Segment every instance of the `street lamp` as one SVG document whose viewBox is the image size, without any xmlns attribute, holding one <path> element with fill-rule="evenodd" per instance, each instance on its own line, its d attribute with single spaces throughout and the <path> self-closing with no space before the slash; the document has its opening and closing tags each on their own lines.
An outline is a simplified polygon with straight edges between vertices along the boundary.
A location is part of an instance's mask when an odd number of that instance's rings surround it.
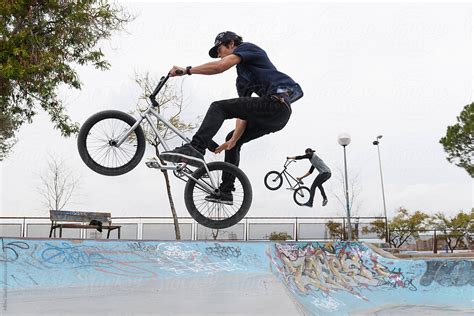
<svg viewBox="0 0 474 316">
<path fill-rule="evenodd" d="M 352 242 L 352 228 L 351 223 L 350 208 L 349 204 L 348 185 L 347 167 L 346 156 L 346 146 L 350 144 L 351 140 L 350 135 L 346 133 L 341 133 L 338 137 L 338 142 L 342 147 L 343 145 L 344 152 L 344 156 L 345 178 L 345 187 L 346 205 L 347 211 L 348 233 L 348 240 Z"/>
<path fill-rule="evenodd" d="M 380 135 L 376 137 L 375 141 L 373 141 L 373 145 L 377 146 L 379 163 L 380 176 L 381 182 L 382 194 L 384 211 L 385 221 L 385 229 L 386 241 L 388 244 L 389 240 L 389 237 L 388 222 L 386 206 L 384 190 L 383 178 L 382 171 L 381 161 L 379 145 L 379 141 L 383 136 L 384 135 Z"/>
</svg>

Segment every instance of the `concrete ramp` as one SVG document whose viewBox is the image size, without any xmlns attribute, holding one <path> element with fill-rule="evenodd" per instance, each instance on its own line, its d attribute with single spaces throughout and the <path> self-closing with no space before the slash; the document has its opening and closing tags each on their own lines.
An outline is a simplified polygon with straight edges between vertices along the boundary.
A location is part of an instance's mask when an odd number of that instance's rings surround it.
<svg viewBox="0 0 474 316">
<path fill-rule="evenodd" d="M 110 241 L 39 239 L 15 239 L 3 238 L 0 256 L 0 283 L 2 290 L 2 314 L 89 314 L 93 313 L 118 314 L 207 315 L 212 314 L 257 315 L 397 315 L 408 312 L 414 315 L 463 315 L 474 314 L 474 260 L 459 259 L 419 260 L 402 260 L 382 255 L 363 243 L 336 242 L 332 243 L 212 242 Z"/>
</svg>

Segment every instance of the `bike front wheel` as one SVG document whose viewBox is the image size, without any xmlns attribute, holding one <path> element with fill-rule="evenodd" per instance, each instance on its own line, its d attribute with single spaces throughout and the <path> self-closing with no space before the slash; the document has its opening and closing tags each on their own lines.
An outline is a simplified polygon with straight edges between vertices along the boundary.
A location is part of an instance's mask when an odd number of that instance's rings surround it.
<svg viewBox="0 0 474 316">
<path fill-rule="evenodd" d="M 275 190 L 279 189 L 282 185 L 283 183 L 283 179 L 281 175 L 278 171 L 271 171 L 267 173 L 264 178 L 264 183 L 266 187 L 270 190 Z"/>
<path fill-rule="evenodd" d="M 252 190 L 250 182 L 244 172 L 237 167 L 229 163 L 223 162 L 212 162 L 207 164 L 208 172 L 204 166 L 197 169 L 191 176 L 186 184 L 184 193 L 185 197 L 185 204 L 190 214 L 199 224 L 212 229 L 223 229 L 234 225 L 244 218 L 250 208 L 252 200 Z M 212 196 L 211 188 L 214 188 L 214 192 L 218 191 L 221 183 L 223 174 L 235 178 L 233 189 L 231 192 L 231 201 L 221 201 L 217 199 L 210 201 L 209 197 Z"/>
<path fill-rule="evenodd" d="M 87 166 L 94 171 L 100 174 L 110 176 L 116 176 L 124 174 L 134 169 L 141 160 L 144 154 L 146 143 L 144 133 L 140 126 L 135 128 L 120 146 L 117 145 L 118 140 L 129 131 L 136 122 L 135 118 L 123 112 L 114 110 L 108 110 L 97 113 L 89 118 L 82 126 L 79 133 L 77 142 L 79 153 L 82 159 Z"/>
<path fill-rule="evenodd" d="M 306 187 L 302 186 L 300 187 L 294 191 L 293 198 L 296 204 L 297 204 L 301 206 L 309 201 L 310 197 L 310 189 Z"/>
</svg>

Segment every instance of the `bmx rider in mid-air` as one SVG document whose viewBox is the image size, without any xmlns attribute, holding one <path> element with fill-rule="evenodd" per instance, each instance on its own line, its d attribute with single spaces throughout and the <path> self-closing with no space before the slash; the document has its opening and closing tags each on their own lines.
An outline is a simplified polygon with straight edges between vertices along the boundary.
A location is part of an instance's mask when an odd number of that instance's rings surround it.
<svg viewBox="0 0 474 316">
<path fill-rule="evenodd" d="M 302 89 L 291 77 L 277 70 L 270 60 L 265 51 L 256 45 L 248 42 L 243 42 L 242 37 L 230 31 L 218 33 L 212 48 L 209 52 L 210 57 L 221 59 L 196 66 L 183 67 L 173 66 L 170 72 L 170 76 L 190 75 L 194 74 L 209 75 L 219 74 L 236 65 L 237 71 L 236 86 L 239 98 L 230 99 L 213 102 L 210 106 L 199 129 L 193 137 L 191 142 L 173 150 L 164 152 L 159 156 L 164 160 L 174 162 L 184 162 L 197 167 L 201 166 L 199 160 L 203 160 L 206 148 L 213 143 L 212 138 L 219 130 L 225 119 L 237 118 L 235 129 L 228 134 L 224 143 L 213 149 L 216 154 L 225 150 L 225 161 L 238 166 L 240 159 L 240 151 L 243 144 L 263 136 L 280 130 L 285 127 L 292 113 L 291 104 L 303 96 Z M 235 178 L 223 172 L 219 195 L 211 194 L 206 197 L 206 201 L 217 202 L 232 205 Z M 251 97 L 254 92 L 259 97 Z"/>
<path fill-rule="evenodd" d="M 309 159 L 312 165 L 308 172 L 302 176 L 296 178 L 300 181 L 304 178 L 310 175 L 314 171 L 315 167 L 319 172 L 318 176 L 314 180 L 310 190 L 310 200 L 302 206 L 313 207 L 313 204 L 315 193 L 316 188 L 320 188 L 319 189 L 323 198 L 322 206 L 325 206 L 328 202 L 328 200 L 323 187 L 322 184 L 328 180 L 331 176 L 331 170 L 318 155 L 316 155 L 315 151 L 308 147 L 305 151 L 305 155 L 291 157 L 287 157 L 287 159 L 293 159 L 298 160 L 305 159 Z"/>
</svg>

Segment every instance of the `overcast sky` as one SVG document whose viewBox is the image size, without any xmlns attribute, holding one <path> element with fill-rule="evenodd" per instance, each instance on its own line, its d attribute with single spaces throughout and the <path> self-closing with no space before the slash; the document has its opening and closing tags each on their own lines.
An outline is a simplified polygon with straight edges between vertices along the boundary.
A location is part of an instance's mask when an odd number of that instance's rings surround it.
<svg viewBox="0 0 474 316">
<path fill-rule="evenodd" d="M 133 110 L 141 91 L 134 81 L 135 74 L 148 72 L 157 79 L 173 66 L 199 65 L 210 60 L 207 53 L 218 32 L 231 30 L 263 48 L 279 70 L 288 74 L 302 86 L 306 96 L 293 105 L 293 115 L 284 130 L 264 137 L 243 146 L 241 156 L 241 167 L 251 180 L 255 199 L 247 216 L 344 216 L 344 207 L 334 195 L 343 196 L 340 172 L 343 167 L 343 149 L 337 142 L 338 133 L 348 132 L 353 140 L 347 148 L 349 179 L 356 177 L 358 193 L 354 214 L 364 216 L 383 215 L 377 148 L 371 144 L 377 135 L 383 134 L 380 146 L 388 214 L 393 215 L 399 206 L 430 213 L 443 212 L 449 215 L 472 207 L 473 182 L 464 170 L 448 162 L 439 141 L 465 105 L 472 102 L 472 9 L 470 3 L 383 3 L 238 3 L 125 3 L 125 7 L 137 17 L 123 32 L 100 44 L 112 66 L 109 71 L 101 72 L 90 67 L 78 68 L 84 88 L 80 91 L 62 89 L 60 93 L 73 120 L 82 123 L 91 115 L 103 109 Z M 131 172 L 119 177 L 107 177 L 96 174 L 85 166 L 78 155 L 75 138 L 63 139 L 42 114 L 36 117 L 33 124 L 23 126 L 18 136 L 18 143 L 9 157 L 1 163 L 1 216 L 48 216 L 48 210 L 38 192 L 39 176 L 47 167 L 48 153 L 63 158 L 74 173 L 81 176 L 81 187 L 66 208 L 90 211 L 110 211 L 115 216 L 170 216 L 163 177 L 160 172 L 146 168 L 144 162 Z M 281 169 L 287 155 L 301 155 L 307 147 L 313 147 L 333 171 L 333 176 L 325 185 L 330 202 L 323 209 L 318 191 L 313 209 L 297 207 L 289 190 L 269 191 L 263 186 L 263 178 L 267 171 Z M 235 68 L 215 76 L 194 76 L 184 78 L 184 92 L 186 100 L 185 118 L 191 121 L 204 114 L 212 101 L 235 97 Z M 188 216 L 183 199 L 184 184 L 179 180 L 172 178 L 173 195 L 180 216 Z M 303 175 L 310 166 L 308 161 L 300 161 L 289 170 L 295 175 Z M 220 142 L 235 124 L 229 120 L 215 139 Z M 206 154 L 209 160 L 223 159 L 223 155 Z M 153 151 L 149 148 L 144 157 L 153 157 Z M 309 186 L 317 173 L 305 181 Z"/>
</svg>

